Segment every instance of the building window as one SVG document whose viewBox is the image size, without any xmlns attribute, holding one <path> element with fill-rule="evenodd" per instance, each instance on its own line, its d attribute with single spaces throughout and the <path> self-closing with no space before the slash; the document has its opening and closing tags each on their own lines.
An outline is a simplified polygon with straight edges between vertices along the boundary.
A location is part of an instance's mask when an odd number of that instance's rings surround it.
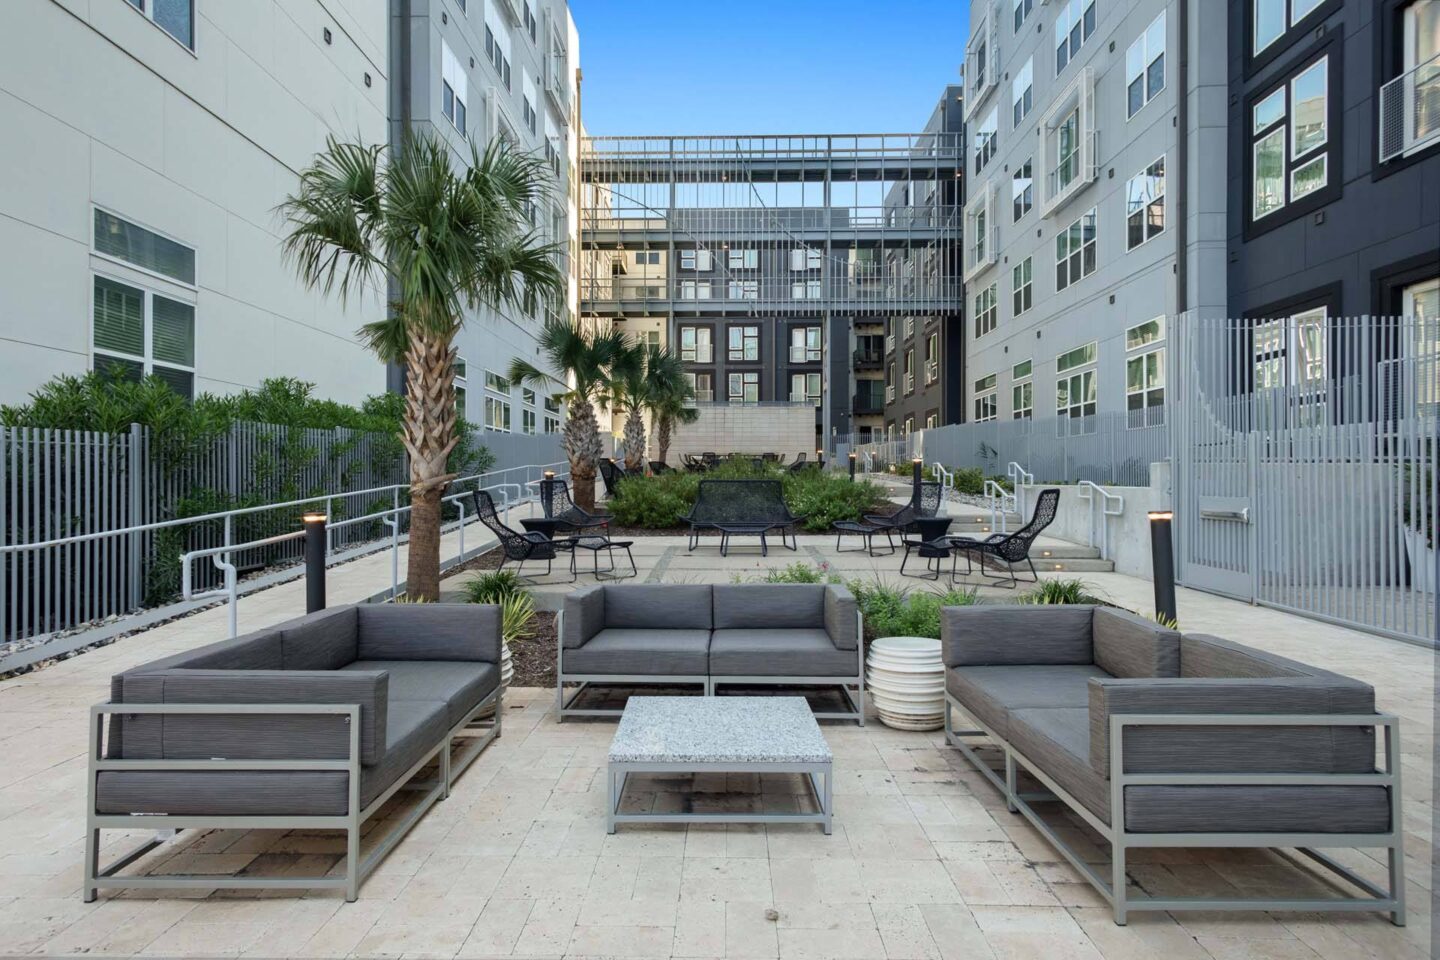
<svg viewBox="0 0 1440 960">
<path fill-rule="evenodd" d="M 1067 0 L 1058 12 L 1055 27 L 1056 59 L 1056 74 L 1061 73 L 1074 58 L 1093 32 L 1096 25 L 1096 0 Z"/>
<path fill-rule="evenodd" d="M 1012 82 L 1013 121 L 1012 126 L 1018 128 L 1031 111 L 1033 104 L 1033 57 L 1026 61 L 1024 65 L 1017 73 Z"/>
<path fill-rule="evenodd" d="M 794 248 L 790 252 L 790 270 L 795 271 L 816 270 L 821 269 L 823 257 L 822 251 L 817 248 Z"/>
<path fill-rule="evenodd" d="M 680 251 L 680 269 L 700 271 L 709 271 L 713 269 L 713 257 L 709 250 L 685 249 Z"/>
<path fill-rule="evenodd" d="M 501 432 L 511 432 L 511 413 L 510 404 L 496 397 L 486 396 L 484 401 L 485 417 L 485 428 Z"/>
<path fill-rule="evenodd" d="M 132 0 L 127 0 L 130 4 L 176 40 L 192 51 L 195 49 L 193 0 Z"/>
<path fill-rule="evenodd" d="M 522 409 L 522 433 L 529 435 L 535 435 L 537 431 L 536 426 L 537 415 L 534 410 L 526 409 Z"/>
<path fill-rule="evenodd" d="M 561 420 L 557 417 L 547 415 L 543 419 L 544 432 L 547 434 L 554 434 L 560 432 L 561 426 Z"/>
<path fill-rule="evenodd" d="M 1027 158 L 1023 163 L 1017 166 L 1012 178 L 1013 222 L 1018 222 L 1033 208 L 1033 160 Z"/>
<path fill-rule="evenodd" d="M 147 375 L 154 375 L 188 400 L 194 397 L 195 307 L 147 289 L 96 275 L 93 289 L 93 369 L 108 374 L 117 374 L 128 380 L 138 380 Z"/>
<path fill-rule="evenodd" d="M 1127 251 L 1135 248 L 1163 232 L 1165 227 L 1165 160 L 1163 156 L 1127 182 L 1126 209 Z"/>
<path fill-rule="evenodd" d="M 1057 153 L 1056 161 L 1057 193 L 1065 190 L 1079 177 L 1081 165 L 1081 125 L 1080 110 L 1078 106 L 1067 115 L 1056 130 L 1055 141 Z"/>
<path fill-rule="evenodd" d="M 94 212 L 94 249 L 96 253 L 112 258 L 165 278 L 193 287 L 196 281 L 195 250 L 97 208 Z"/>
<path fill-rule="evenodd" d="M 821 405 L 821 374 L 817 373 L 791 374 L 791 384 L 790 401 L 800 403 L 805 403 L 817 406 Z"/>
<path fill-rule="evenodd" d="M 522 402 L 533 407 L 537 401 L 537 395 L 535 390 L 526 387 L 522 389 Z"/>
<path fill-rule="evenodd" d="M 904 321 L 904 337 L 907 339 L 913 337 L 915 329 L 915 318 L 912 316 L 907 316 Z"/>
<path fill-rule="evenodd" d="M 822 328 L 818 326 L 805 326 L 790 328 L 790 349 L 789 354 L 791 363 L 815 362 L 821 360 L 822 350 Z"/>
<path fill-rule="evenodd" d="M 680 285 L 680 298 L 688 300 L 707 300 L 712 298 L 712 286 L 710 280 L 681 280 Z"/>
<path fill-rule="evenodd" d="M 511 89 L 512 78 L 511 71 L 511 64 L 502 46 L 491 27 L 487 24 L 485 28 L 485 37 L 484 42 L 486 57 L 492 65 L 507 91 Z"/>
<path fill-rule="evenodd" d="M 727 330 L 728 340 L 728 360 L 733 361 L 756 361 L 760 360 L 759 349 L 759 326 L 732 326 Z"/>
<path fill-rule="evenodd" d="M 708 327 L 685 326 L 680 328 L 680 354 L 682 361 L 707 364 L 713 362 L 712 330 Z"/>
<path fill-rule="evenodd" d="M 822 295 L 822 281 L 818 279 L 795 281 L 791 283 L 792 299 L 819 299 Z"/>
<path fill-rule="evenodd" d="M 1012 366 L 1012 419 L 1031 419 L 1033 415 L 1033 398 L 1032 361 L 1027 360 Z"/>
<path fill-rule="evenodd" d="M 1097 353 L 1097 342 L 1092 342 L 1063 354 L 1056 359 L 1057 378 L 1056 411 L 1060 421 L 1058 427 L 1060 435 L 1087 433 L 1094 432 L 1094 415 L 1097 411 L 1097 390 L 1095 364 Z"/>
<path fill-rule="evenodd" d="M 994 156 L 998 147 L 998 108 L 992 107 L 985 117 L 977 126 L 973 140 L 974 173 L 979 175 Z"/>
<path fill-rule="evenodd" d="M 1165 317 L 1159 317 L 1126 330 L 1126 386 L 1127 422 L 1129 427 L 1157 426 L 1164 423 L 1165 384 L 1166 378 L 1164 336 Z"/>
<path fill-rule="evenodd" d="M 756 269 L 758 265 L 758 250 L 751 248 L 733 248 L 728 251 L 728 268 L 733 269 Z"/>
<path fill-rule="evenodd" d="M 997 377 L 995 373 L 974 381 L 974 415 L 973 422 L 980 423 L 992 421 L 998 419 L 998 404 Z"/>
<path fill-rule="evenodd" d="M 759 282 L 755 280 L 731 280 L 728 287 L 730 299 L 744 299 L 753 300 L 758 299 L 759 289 Z"/>
<path fill-rule="evenodd" d="M 902 429 L 903 431 L 902 435 L 907 437 L 914 432 L 914 417 L 913 416 L 908 416 L 904 419 Z"/>
<path fill-rule="evenodd" d="M 660 265 L 660 251 L 637 251 L 635 254 L 635 261 L 637 266 L 652 265 Z"/>
<path fill-rule="evenodd" d="M 939 358 L 939 332 L 931 332 L 926 338 L 925 361 L 925 383 L 932 384 L 938 380 Z"/>
<path fill-rule="evenodd" d="M 1013 0 L 1013 18 L 1014 30 L 1017 34 L 1033 9 L 1033 4 L 1034 0 Z"/>
<path fill-rule="evenodd" d="M 997 284 L 992 282 L 975 296 L 974 302 L 975 334 L 977 339 L 995 330 L 998 324 L 998 297 Z"/>
<path fill-rule="evenodd" d="M 1164 89 L 1165 81 L 1166 13 L 1163 9 L 1142 35 L 1136 38 L 1128 48 L 1126 58 L 1127 118 L 1133 116 Z"/>
<path fill-rule="evenodd" d="M 706 372 L 701 373 L 687 373 L 686 376 L 695 395 L 696 402 L 710 402 L 714 401 L 713 374 Z"/>
<path fill-rule="evenodd" d="M 456 415 L 458 420 L 462 421 L 466 420 L 467 410 L 466 400 L 468 389 L 468 364 L 463 358 L 457 357 L 453 362 L 453 373 Z"/>
<path fill-rule="evenodd" d="M 759 372 L 754 372 L 728 373 L 728 398 L 731 403 L 757 403 L 759 399 Z"/>
<path fill-rule="evenodd" d="M 523 26 L 533 44 L 537 39 L 537 23 L 531 7 L 531 4 L 526 0 L 523 7 Z"/>
<path fill-rule="evenodd" d="M 915 387 L 914 349 L 910 348 L 905 351 L 903 360 L 904 364 L 904 384 L 905 392 L 908 394 L 914 391 Z"/>
<path fill-rule="evenodd" d="M 442 39 L 442 115 L 462 134 L 466 134 L 466 120 L 468 97 L 468 77 L 460 62 L 448 45 Z"/>
<path fill-rule="evenodd" d="M 1096 268 L 1097 253 L 1096 240 L 1096 209 L 1093 208 L 1058 233 L 1056 241 L 1056 291 L 1061 291 L 1079 280 L 1092 274 Z"/>
<path fill-rule="evenodd" d="M 1428 417 L 1434 417 L 1440 406 L 1440 276 L 1408 285 L 1401 290 L 1401 316 L 1407 318 L 1399 329 L 1412 329 L 1414 333 L 1404 338 L 1410 345 L 1405 351 L 1406 357 L 1413 357 L 1417 370 L 1422 372 L 1415 376 L 1412 407 Z"/>
<path fill-rule="evenodd" d="M 1033 307 L 1033 257 L 1028 257 L 1012 268 L 1013 307 L 1012 316 L 1019 316 Z"/>
<path fill-rule="evenodd" d="M 492 371 L 485 370 L 485 383 L 486 389 L 502 394 L 509 395 L 512 389 L 512 384 L 509 379 Z"/>
<path fill-rule="evenodd" d="M 1280 403 L 1264 402 L 1256 404 L 1262 418 L 1282 411 L 1289 419 L 1287 424 L 1264 424 L 1270 426 L 1313 426 L 1327 423 L 1327 369 L 1328 311 L 1326 307 L 1318 307 L 1290 316 L 1256 321 L 1253 336 L 1255 390 L 1277 390 Z"/>
<path fill-rule="evenodd" d="M 1326 54 L 1255 103 L 1250 111 L 1252 172 L 1251 219 L 1256 222 L 1329 185 L 1329 145 L 1332 141 L 1329 114 L 1329 58 Z"/>
<path fill-rule="evenodd" d="M 537 131 L 537 114 L 528 96 L 522 96 L 522 113 L 525 124 L 533 136 Z"/>
<path fill-rule="evenodd" d="M 1252 55 L 1259 54 L 1283 38 L 1290 28 L 1295 27 L 1322 4 L 1323 0 L 1252 0 L 1252 30 L 1253 44 Z"/>
</svg>

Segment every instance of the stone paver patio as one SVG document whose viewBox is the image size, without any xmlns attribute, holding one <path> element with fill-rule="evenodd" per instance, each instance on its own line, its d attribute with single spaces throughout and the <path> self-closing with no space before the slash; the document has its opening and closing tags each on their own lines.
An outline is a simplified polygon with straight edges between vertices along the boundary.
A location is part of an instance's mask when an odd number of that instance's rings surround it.
<svg viewBox="0 0 1440 960">
<path fill-rule="evenodd" d="M 554 723 L 552 690 L 520 689 L 507 694 L 504 733 L 365 884 L 355 905 L 330 892 L 111 894 L 88 906 L 79 899 L 87 706 L 106 697 L 112 672 L 224 636 L 225 612 L 210 609 L 0 685 L 0 952 L 60 955 L 387 957 L 590 956 L 987 958 L 1418 958 L 1430 955 L 1433 654 L 1425 650 L 1183 589 L 1179 609 L 1185 629 L 1215 633 L 1358 677 L 1375 685 L 1380 707 L 1402 716 L 1410 925 L 1402 930 L 1370 915 L 1139 914 L 1123 929 L 1080 877 L 935 734 L 900 733 L 880 726 L 824 725 L 837 775 L 835 833 L 826 838 L 813 826 L 628 826 L 606 836 L 604 756 L 615 727 L 609 722 Z M 218 831 L 184 838 L 141 862 L 199 873 L 326 869 L 340 850 L 335 837 L 319 834 Z M 1133 864 L 1131 879 L 1151 890 L 1185 889 L 1212 894 L 1306 881 L 1308 874 L 1266 851 L 1157 851 Z M 688 557 L 665 538 L 643 540 L 642 580 L 725 581 L 802 560 L 828 562 L 846 577 L 871 571 L 891 578 L 900 561 L 834 553 L 834 538 L 801 538 L 800 554 L 775 550 L 765 561 L 743 550 L 722 561 L 711 546 Z M 798 781 L 733 776 L 642 781 L 627 803 L 677 807 L 693 789 L 736 804 L 758 786 L 771 804 L 793 803 Z M 290 582 L 242 600 L 242 631 L 282 620 L 302 608 L 302 585 Z M 367 597 L 390 583 L 386 556 L 331 570 L 331 602 Z M 1147 610 L 1150 584 L 1109 572 L 1074 573 L 1116 603 Z M 1348 850 L 1345 862 L 1380 867 L 1367 854 Z M 111 855 L 130 840 L 107 834 Z"/>
</svg>

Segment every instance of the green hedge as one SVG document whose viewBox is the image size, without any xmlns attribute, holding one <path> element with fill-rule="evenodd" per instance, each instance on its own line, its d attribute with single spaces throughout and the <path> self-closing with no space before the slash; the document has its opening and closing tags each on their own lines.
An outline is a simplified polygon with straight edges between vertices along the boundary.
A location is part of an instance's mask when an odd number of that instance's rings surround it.
<svg viewBox="0 0 1440 960">
<path fill-rule="evenodd" d="M 874 511 L 885 502 L 883 489 L 868 481 L 852 481 L 844 474 L 809 469 L 794 473 L 782 469 L 731 462 L 703 474 L 675 473 L 652 477 L 630 477 L 620 481 L 615 496 L 608 503 L 609 510 L 619 525 L 645 529 L 671 529 L 681 526 L 680 517 L 690 512 L 697 496 L 699 484 L 703 479 L 781 479 L 786 502 L 792 512 L 805 518 L 802 527 L 811 532 L 827 532 L 836 520 L 858 520 L 862 514 Z"/>
</svg>

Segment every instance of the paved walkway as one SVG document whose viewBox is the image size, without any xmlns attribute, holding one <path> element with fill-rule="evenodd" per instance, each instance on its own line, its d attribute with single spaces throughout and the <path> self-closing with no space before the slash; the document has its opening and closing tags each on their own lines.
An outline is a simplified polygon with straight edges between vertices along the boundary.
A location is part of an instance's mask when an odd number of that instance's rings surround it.
<svg viewBox="0 0 1440 960">
<path fill-rule="evenodd" d="M 1401 714 L 1411 926 L 1399 930 L 1376 916 L 1138 914 L 1122 929 L 1073 870 L 935 735 L 827 724 L 838 773 L 835 835 L 792 826 L 603 829 L 603 759 L 612 723 L 554 723 L 551 691 L 518 689 L 508 696 L 504 736 L 468 771 L 449 800 L 433 809 L 348 906 L 333 894 L 110 896 L 88 906 L 79 899 L 86 707 L 106 697 L 112 672 L 224 636 L 225 611 L 211 608 L 0 686 L 0 954 L 306 957 L 592 956 L 985 958 L 1419 958 L 1429 955 L 1433 654 L 1421 649 L 1183 589 L 1178 610 L 1184 629 L 1216 633 L 1362 678 L 1377 687 L 1380 708 Z M 325 869 L 338 847 L 329 836 L 221 831 L 181 840 L 148 862 L 194 872 Z M 1153 891 L 1182 886 L 1215 894 L 1305 878 L 1285 861 L 1264 852 L 1158 851 L 1134 864 L 1131 877 Z M 713 548 L 688 556 L 668 537 L 640 541 L 644 578 L 723 582 L 797 560 L 790 551 L 719 559 Z M 344 603 L 389 587 L 389 557 L 381 555 L 330 570 L 330 600 Z M 303 607 L 303 584 L 291 583 L 245 598 L 239 611 L 242 631 L 287 619 Z M 799 559 L 829 563 L 843 574 L 893 575 L 899 560 L 834 553 L 833 538 L 802 538 Z M 1078 575 L 1114 602 L 1148 610 L 1151 585 L 1109 572 Z M 636 803 L 679 804 L 690 783 L 658 780 Z M 716 792 L 755 786 L 738 780 L 695 784 Z M 787 804 L 788 785 L 765 781 L 772 800 Z M 1377 866 L 1366 854 L 1346 851 L 1347 863 Z"/>
</svg>

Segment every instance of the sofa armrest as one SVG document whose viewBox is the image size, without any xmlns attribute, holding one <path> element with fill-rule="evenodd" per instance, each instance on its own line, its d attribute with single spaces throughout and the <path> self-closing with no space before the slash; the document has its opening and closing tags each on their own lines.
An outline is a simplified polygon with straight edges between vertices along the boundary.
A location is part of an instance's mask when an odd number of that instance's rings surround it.
<svg viewBox="0 0 1440 960">
<path fill-rule="evenodd" d="M 1093 662 L 1091 624 L 1093 607 L 1086 605 L 996 605 L 941 607 L 941 637 L 943 661 L 946 667 L 989 665 L 1049 665 L 1088 664 Z"/>
<path fill-rule="evenodd" d="M 1127 727 L 1124 737 L 1125 772 L 1206 773 L 1365 773 L 1373 770 L 1375 754 L 1373 726 L 1300 724 L 1292 725 L 1176 725 Z M 1090 762 L 1098 774 L 1111 776 L 1110 737 L 1111 716 L 1126 714 L 1167 715 L 1364 716 L 1375 716 L 1373 688 L 1341 677 L 1342 682 L 1308 678 L 1156 678 L 1144 679 L 1092 678 L 1088 681 L 1089 703 Z"/>
<path fill-rule="evenodd" d="M 486 604 L 445 603 L 441 604 L 366 604 L 358 607 L 358 660 L 480 661 L 499 664 L 500 659 L 501 618 L 498 606 Z"/>
<path fill-rule="evenodd" d="M 124 702 L 139 704 L 331 704 L 360 706 L 360 762 L 370 765 L 384 758 L 388 713 L 388 672 L 380 671 L 189 670 L 172 669 L 126 677 L 123 686 Z M 123 759 L 338 759 L 349 755 L 349 732 L 346 718 L 335 714 L 216 714 L 138 715 L 124 718 Z"/>
<path fill-rule="evenodd" d="M 857 601 L 846 587 L 831 583 L 824 591 L 823 608 L 824 626 L 829 637 L 837 649 L 846 650 L 858 649 L 860 641 L 860 631 Z"/>
<path fill-rule="evenodd" d="M 1095 607 L 1092 625 L 1094 663 L 1114 677 L 1132 678 L 1178 677 L 1180 672 L 1180 633 L 1129 611 L 1106 607 Z"/>
<path fill-rule="evenodd" d="M 603 584 L 596 584 L 570 593 L 565 599 L 561 638 L 562 648 L 580 648 L 605 627 L 605 589 Z"/>
</svg>

